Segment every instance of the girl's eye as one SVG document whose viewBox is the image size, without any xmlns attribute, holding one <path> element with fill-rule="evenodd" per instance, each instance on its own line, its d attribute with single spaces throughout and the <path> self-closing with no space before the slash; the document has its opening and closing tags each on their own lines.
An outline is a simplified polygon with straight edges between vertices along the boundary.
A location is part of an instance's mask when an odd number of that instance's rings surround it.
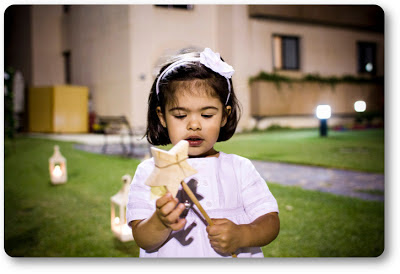
<svg viewBox="0 0 400 274">
<path fill-rule="evenodd" d="M 213 116 L 214 115 L 209 115 L 203 114 L 202 117 L 207 118 L 212 118 Z"/>
<path fill-rule="evenodd" d="M 174 117 L 178 119 L 182 119 L 186 117 L 186 115 L 175 115 Z"/>
</svg>

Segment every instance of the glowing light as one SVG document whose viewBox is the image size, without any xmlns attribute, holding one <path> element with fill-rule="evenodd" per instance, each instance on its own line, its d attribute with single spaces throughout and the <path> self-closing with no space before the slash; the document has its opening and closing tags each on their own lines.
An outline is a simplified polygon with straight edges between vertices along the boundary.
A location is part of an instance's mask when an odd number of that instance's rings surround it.
<svg viewBox="0 0 400 274">
<path fill-rule="evenodd" d="M 53 173 L 52 171 L 53 176 L 57 177 L 61 177 L 62 175 L 62 171 L 59 165 L 56 165 L 54 168 Z"/>
<path fill-rule="evenodd" d="M 328 105 L 318 105 L 316 110 L 316 114 L 317 118 L 322 119 L 329 119 L 331 116 L 331 107 Z"/>
<path fill-rule="evenodd" d="M 365 66 L 365 69 L 367 72 L 371 72 L 373 69 L 373 65 L 371 63 L 367 63 Z"/>
<path fill-rule="evenodd" d="M 366 103 L 363 101 L 356 101 L 354 104 L 354 108 L 356 112 L 364 112 L 366 109 Z"/>
<path fill-rule="evenodd" d="M 67 182 L 67 171 L 66 160 L 62 155 L 61 153 L 58 145 L 54 145 L 54 151 L 53 155 L 49 158 L 49 171 L 50 179 L 52 184 L 62 184 Z"/>
<path fill-rule="evenodd" d="M 120 222 L 120 218 L 119 217 L 115 217 L 114 222 L 115 224 L 119 224 Z"/>
</svg>

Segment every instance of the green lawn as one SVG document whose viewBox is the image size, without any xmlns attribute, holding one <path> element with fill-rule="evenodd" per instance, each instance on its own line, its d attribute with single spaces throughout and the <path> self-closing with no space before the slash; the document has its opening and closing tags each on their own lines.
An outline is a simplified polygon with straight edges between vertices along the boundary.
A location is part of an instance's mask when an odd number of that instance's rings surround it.
<svg viewBox="0 0 400 274">
<path fill-rule="evenodd" d="M 319 133 L 317 129 L 307 129 L 303 130 L 276 130 L 257 133 L 245 134 L 235 134 L 232 139 L 227 142 L 218 143 L 216 148 L 227 153 L 236 153 L 251 159 L 262 160 L 275 161 L 332 167 L 378 173 L 384 173 L 384 129 L 377 129 L 354 131 L 336 131 L 330 130 L 327 137 L 319 137 Z"/>
<path fill-rule="evenodd" d="M 110 197 L 118 192 L 122 185 L 121 177 L 127 173 L 133 175 L 139 161 L 130 159 L 91 154 L 73 149 L 72 143 L 55 142 L 46 140 L 30 139 L 16 139 L 15 150 L 6 142 L 4 174 L 5 182 L 4 187 L 5 195 L 5 249 L 10 256 L 106 256 L 110 257 L 121 256 L 138 256 L 138 249 L 135 242 L 121 243 L 113 237 L 110 228 Z M 67 159 L 68 181 L 65 185 L 51 186 L 48 170 L 48 159 L 52 154 L 55 143 L 59 145 L 62 153 Z"/>
<path fill-rule="evenodd" d="M 384 251 L 384 203 L 367 201 L 312 191 L 304 190 L 298 187 L 291 187 L 268 183 L 271 190 L 278 202 L 280 213 L 281 229 L 278 238 L 269 245 L 263 248 L 265 257 L 373 257 L 378 256 Z"/>
<path fill-rule="evenodd" d="M 92 154 L 74 149 L 72 143 L 26 138 L 17 138 L 14 143 L 6 139 L 4 150 L 4 190 L 5 250 L 10 256 L 105 257 L 138 257 L 138 248 L 134 242 L 122 243 L 115 239 L 110 229 L 110 197 L 118 192 L 122 184 L 121 177 L 127 173 L 133 175 L 140 161 L 126 158 Z M 275 257 L 333 256 L 377 256 L 382 253 L 384 246 L 384 204 L 380 202 L 363 201 L 358 199 L 348 198 L 269 183 L 271 190 L 277 199 L 280 208 L 281 232 L 277 239 L 271 244 L 263 248 L 265 255 Z M 255 134 L 256 138 L 251 134 L 239 134 L 231 141 L 221 144 L 226 152 L 234 148 L 242 148 L 242 155 L 250 154 L 249 146 L 253 146 L 257 142 L 273 141 L 287 151 L 285 143 L 295 149 L 294 134 L 307 140 L 313 139 L 310 131 L 293 131 L 288 133 L 292 138 L 282 136 L 279 141 L 278 133 Z M 369 151 L 383 151 L 383 131 L 364 131 L 365 137 L 362 145 L 356 146 L 356 139 L 362 137 L 361 132 L 348 132 L 348 137 L 336 133 L 326 139 L 327 142 L 349 144 L 353 147 L 362 147 Z M 64 185 L 54 186 L 50 184 L 48 172 L 48 159 L 51 155 L 55 144 L 60 146 L 61 151 L 68 161 L 68 182 Z M 275 159 L 270 151 L 273 144 L 269 143 L 267 155 Z M 358 164 L 354 167 L 350 165 L 342 168 L 361 169 Z M 375 148 L 380 139 L 382 148 Z M 258 149 L 258 156 L 263 155 L 262 149 Z M 253 139 L 251 145 L 243 144 Z M 285 151 L 282 155 L 290 158 Z M 302 145 L 296 147 L 302 150 Z M 296 156 L 295 150 L 292 155 Z"/>
</svg>

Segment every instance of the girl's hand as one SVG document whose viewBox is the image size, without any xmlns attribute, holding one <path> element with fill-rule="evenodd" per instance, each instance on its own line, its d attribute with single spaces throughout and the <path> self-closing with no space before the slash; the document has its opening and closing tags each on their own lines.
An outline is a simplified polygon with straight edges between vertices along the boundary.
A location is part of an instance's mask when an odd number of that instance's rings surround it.
<svg viewBox="0 0 400 274">
<path fill-rule="evenodd" d="M 212 219 L 215 225 L 211 226 L 207 226 L 206 231 L 207 231 L 209 240 L 211 245 L 216 252 L 224 254 L 231 254 L 235 253 L 237 249 L 241 248 L 240 244 L 241 234 L 240 226 L 235 224 L 227 219 Z"/>
<path fill-rule="evenodd" d="M 169 228 L 175 231 L 182 229 L 186 223 L 186 219 L 180 219 L 179 217 L 185 208 L 184 204 L 180 203 L 177 207 L 179 200 L 172 197 L 171 193 L 168 193 L 156 200 L 156 214 L 159 219 L 166 228 Z"/>
</svg>

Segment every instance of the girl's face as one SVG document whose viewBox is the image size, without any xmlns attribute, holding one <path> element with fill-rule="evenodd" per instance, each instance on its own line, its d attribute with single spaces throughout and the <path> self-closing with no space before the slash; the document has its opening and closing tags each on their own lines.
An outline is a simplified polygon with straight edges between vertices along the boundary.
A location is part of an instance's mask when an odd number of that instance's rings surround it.
<svg viewBox="0 0 400 274">
<path fill-rule="evenodd" d="M 226 123 L 226 116 L 222 115 L 225 108 L 218 98 L 210 96 L 206 91 L 204 86 L 197 87 L 196 91 L 191 91 L 185 92 L 185 87 L 178 87 L 175 93 L 175 100 L 174 104 L 167 104 L 165 107 L 165 116 L 161 111 L 160 107 L 157 108 L 157 114 L 162 125 L 167 128 L 171 143 L 174 145 L 181 140 L 187 140 L 189 143 L 189 157 L 204 157 L 217 156 L 217 152 L 213 147 L 218 138 L 220 130 Z M 227 108 L 230 109 L 229 105 Z"/>
</svg>

